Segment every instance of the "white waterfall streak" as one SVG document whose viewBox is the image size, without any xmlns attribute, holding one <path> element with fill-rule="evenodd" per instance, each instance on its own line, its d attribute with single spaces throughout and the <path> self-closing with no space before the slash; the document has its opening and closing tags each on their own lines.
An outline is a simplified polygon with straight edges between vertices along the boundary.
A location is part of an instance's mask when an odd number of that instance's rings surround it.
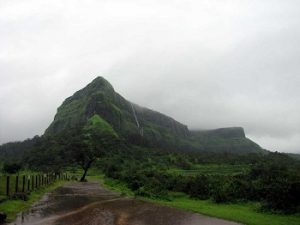
<svg viewBox="0 0 300 225">
<path fill-rule="evenodd" d="M 139 131 L 141 136 L 143 136 L 143 128 L 141 128 L 137 117 L 136 112 L 132 103 L 130 103 L 131 105 L 132 110 L 137 126 L 137 127 Z"/>
</svg>

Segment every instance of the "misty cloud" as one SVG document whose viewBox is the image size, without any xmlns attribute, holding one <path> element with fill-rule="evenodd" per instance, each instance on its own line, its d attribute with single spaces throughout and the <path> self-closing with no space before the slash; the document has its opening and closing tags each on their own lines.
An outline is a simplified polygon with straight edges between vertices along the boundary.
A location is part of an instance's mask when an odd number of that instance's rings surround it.
<svg viewBox="0 0 300 225">
<path fill-rule="evenodd" d="M 300 25 L 299 2 L 295 0 L 282 1 L 278 0 L 254 0 L 235 1 L 231 0 L 149 1 L 95 1 L 40 1 L 36 0 L 20 1 L 7 0 L 0 2 L 0 143 L 15 140 L 20 140 L 43 133 L 54 117 L 57 108 L 65 98 L 84 86 L 97 76 L 103 76 L 110 81 L 118 92 L 133 102 L 167 114 L 195 129 L 206 129 L 230 126 L 243 126 L 248 136 L 266 148 L 272 150 L 291 152 L 300 152 L 300 105 L 300 64 Z"/>
</svg>

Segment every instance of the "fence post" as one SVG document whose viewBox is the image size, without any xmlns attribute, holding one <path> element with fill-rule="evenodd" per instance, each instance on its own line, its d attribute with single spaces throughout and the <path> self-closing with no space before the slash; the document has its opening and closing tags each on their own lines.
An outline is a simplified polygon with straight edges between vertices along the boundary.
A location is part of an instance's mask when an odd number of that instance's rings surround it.
<svg viewBox="0 0 300 225">
<path fill-rule="evenodd" d="M 19 177 L 20 176 L 16 175 L 15 182 L 15 193 L 18 193 L 18 189 Z"/>
<path fill-rule="evenodd" d="M 23 175 L 22 189 L 23 194 L 25 191 L 25 175 Z"/>
<path fill-rule="evenodd" d="M 29 193 L 30 189 L 30 177 L 31 179 L 30 175 L 28 175 L 27 180 L 27 190 Z"/>
<path fill-rule="evenodd" d="M 10 178 L 11 177 L 7 176 L 6 187 L 6 195 L 9 196 L 10 192 Z"/>
<path fill-rule="evenodd" d="M 34 175 L 32 175 L 31 178 L 31 186 L 33 187 L 31 187 L 33 191 L 34 189 Z"/>
</svg>

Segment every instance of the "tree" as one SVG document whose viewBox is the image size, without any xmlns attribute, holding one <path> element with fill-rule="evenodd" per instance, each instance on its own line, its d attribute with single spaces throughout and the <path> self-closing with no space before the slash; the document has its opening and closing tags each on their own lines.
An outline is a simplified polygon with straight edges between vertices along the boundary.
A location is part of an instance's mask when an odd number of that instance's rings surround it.
<svg viewBox="0 0 300 225">
<path fill-rule="evenodd" d="M 92 164 L 96 159 L 104 156 L 108 152 L 113 149 L 118 147 L 119 142 L 119 138 L 117 134 L 111 126 L 103 119 L 98 115 L 96 114 L 90 118 L 87 122 L 83 129 L 81 134 L 74 138 L 72 142 L 71 147 L 73 154 L 73 158 L 78 165 L 81 166 L 84 171 L 80 181 L 84 181 L 88 171 Z"/>
</svg>

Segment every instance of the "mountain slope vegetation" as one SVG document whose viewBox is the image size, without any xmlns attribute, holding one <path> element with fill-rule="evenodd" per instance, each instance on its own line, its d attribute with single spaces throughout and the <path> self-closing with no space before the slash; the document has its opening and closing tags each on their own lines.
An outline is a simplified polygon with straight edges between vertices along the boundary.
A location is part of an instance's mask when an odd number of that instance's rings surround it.
<svg viewBox="0 0 300 225">
<path fill-rule="evenodd" d="M 66 99 L 58 109 L 54 120 L 45 133 L 46 136 L 57 135 L 67 130 L 79 127 L 83 127 L 87 120 L 96 114 L 98 115 L 111 125 L 115 132 L 122 137 L 129 143 L 145 146 L 185 151 L 221 151 L 241 153 L 244 152 L 259 152 L 263 150 L 257 144 L 246 138 L 243 128 L 225 128 L 207 131 L 190 131 L 187 126 L 165 115 L 130 102 L 114 91 L 112 85 L 102 77 L 98 77 L 84 88 L 78 91 L 72 96 Z"/>
</svg>

